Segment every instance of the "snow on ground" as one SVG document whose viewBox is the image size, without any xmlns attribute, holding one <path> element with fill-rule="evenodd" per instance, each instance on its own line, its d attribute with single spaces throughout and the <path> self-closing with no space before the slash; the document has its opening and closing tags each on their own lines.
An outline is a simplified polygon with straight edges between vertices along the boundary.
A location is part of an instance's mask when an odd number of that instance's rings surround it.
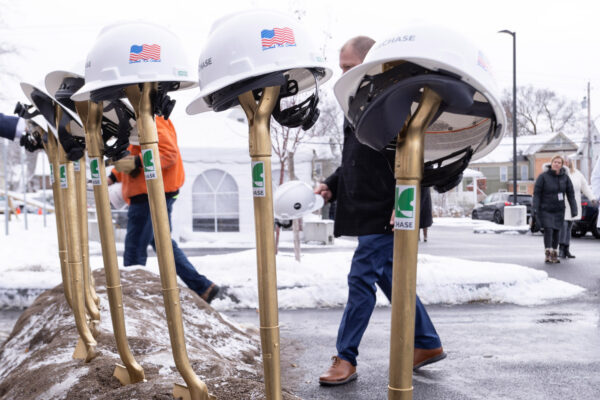
<svg viewBox="0 0 600 400">
<path fill-rule="evenodd" d="M 524 305 L 541 304 L 550 301 L 573 297 L 585 291 L 581 287 L 551 278 L 543 271 L 512 264 L 469 261 L 455 258 L 426 255 L 419 255 L 417 292 L 425 304 L 457 304 L 475 301 L 509 303 Z M 50 288 L 61 282 L 54 217 L 48 216 L 48 227 L 42 228 L 42 216 L 29 215 L 29 230 L 24 230 L 22 221 L 10 224 L 10 235 L 0 239 L 0 308 L 25 306 L 33 300 L 32 291 Z M 347 276 L 355 242 L 348 240 L 336 240 L 336 244 L 321 252 L 303 253 L 301 263 L 296 262 L 291 253 L 280 253 L 277 257 L 277 274 L 279 307 L 288 309 L 343 306 L 347 297 Z M 218 310 L 258 307 L 256 253 L 253 249 L 230 253 L 189 258 L 198 270 L 219 285 L 226 286 L 231 297 L 214 301 L 213 306 Z M 485 225 L 488 221 L 473 221 L 469 219 L 436 218 L 436 225 Z M 102 256 L 92 254 L 90 258 L 92 269 L 103 268 Z M 141 267 L 158 274 L 158 265 L 156 257 L 149 257 L 147 267 Z M 388 301 L 382 293 L 378 291 L 378 305 L 387 305 Z M 90 243 L 91 252 L 99 254 L 99 243 Z M 290 247 L 290 243 L 284 241 L 281 246 Z M 217 241 L 219 248 L 227 244 Z"/>
<path fill-rule="evenodd" d="M 438 218 L 434 218 L 434 224 L 438 226 L 457 227 L 455 226 L 468 227 L 472 227 L 474 233 L 488 233 L 519 234 L 524 234 L 528 232 L 530 228 L 529 225 L 512 226 L 493 223 L 495 222 L 484 220 L 474 220 L 469 217 L 457 218 L 442 217 Z"/>
</svg>

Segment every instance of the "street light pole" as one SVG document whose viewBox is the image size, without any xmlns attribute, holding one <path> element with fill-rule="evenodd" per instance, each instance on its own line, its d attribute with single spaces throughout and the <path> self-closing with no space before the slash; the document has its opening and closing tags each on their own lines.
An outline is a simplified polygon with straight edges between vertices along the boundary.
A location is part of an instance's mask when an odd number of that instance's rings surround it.
<svg viewBox="0 0 600 400">
<path fill-rule="evenodd" d="M 513 181 L 514 205 L 518 204 L 517 199 L 517 152 L 516 148 L 517 136 L 517 106 L 516 108 L 517 100 L 516 71 L 516 32 L 511 31 L 507 30 L 502 30 L 497 33 L 505 33 L 511 35 L 513 38 L 513 119 Z"/>
</svg>

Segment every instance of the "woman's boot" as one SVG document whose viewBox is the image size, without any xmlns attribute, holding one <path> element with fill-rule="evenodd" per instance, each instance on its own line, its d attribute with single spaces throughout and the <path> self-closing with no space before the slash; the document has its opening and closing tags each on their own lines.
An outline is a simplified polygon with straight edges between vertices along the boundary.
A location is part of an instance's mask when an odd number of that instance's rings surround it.
<svg viewBox="0 0 600 400">
<path fill-rule="evenodd" d="M 552 263 L 551 251 L 553 250 L 549 249 L 545 249 L 545 263 Z"/>
<path fill-rule="evenodd" d="M 560 244 L 559 245 L 559 257 L 565 259 L 563 258 L 567 258 L 566 249 L 566 245 Z"/>
<path fill-rule="evenodd" d="M 571 258 L 577 258 L 572 254 L 571 254 L 569 249 L 570 245 L 565 245 L 564 248 L 566 257 Z"/>
<path fill-rule="evenodd" d="M 554 263 L 560 263 L 560 261 L 558 257 L 558 253 L 556 249 L 552 249 L 551 254 L 551 262 Z"/>
</svg>

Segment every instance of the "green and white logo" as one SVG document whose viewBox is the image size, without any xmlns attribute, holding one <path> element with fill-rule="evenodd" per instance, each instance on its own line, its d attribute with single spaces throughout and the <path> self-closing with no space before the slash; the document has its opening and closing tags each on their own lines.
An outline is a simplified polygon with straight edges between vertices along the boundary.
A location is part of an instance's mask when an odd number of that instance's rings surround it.
<svg viewBox="0 0 600 400">
<path fill-rule="evenodd" d="M 51 184 L 54 184 L 55 180 L 54 173 L 53 164 L 51 163 L 49 164 L 50 168 L 50 180 Z"/>
<path fill-rule="evenodd" d="M 405 230 L 415 230 L 415 211 L 416 189 L 416 185 L 396 185 L 395 206 L 395 218 L 394 229 Z"/>
<path fill-rule="evenodd" d="M 152 149 L 143 149 L 142 152 L 142 157 L 144 170 L 145 180 L 157 179 L 157 175 L 156 171 L 154 155 Z"/>
<path fill-rule="evenodd" d="M 89 165 L 92 185 L 96 186 L 101 185 L 101 179 L 99 171 L 99 158 L 90 158 Z"/>
<path fill-rule="evenodd" d="M 61 164 L 59 167 L 59 171 L 60 187 L 66 189 L 68 186 L 66 172 L 66 164 Z"/>
<path fill-rule="evenodd" d="M 80 167 L 80 161 L 78 160 L 79 161 L 74 161 L 73 163 L 75 173 L 76 172 L 80 172 L 81 168 Z"/>
<path fill-rule="evenodd" d="M 252 162 L 252 179 L 253 197 L 266 197 L 265 182 L 264 162 L 262 161 Z"/>
</svg>

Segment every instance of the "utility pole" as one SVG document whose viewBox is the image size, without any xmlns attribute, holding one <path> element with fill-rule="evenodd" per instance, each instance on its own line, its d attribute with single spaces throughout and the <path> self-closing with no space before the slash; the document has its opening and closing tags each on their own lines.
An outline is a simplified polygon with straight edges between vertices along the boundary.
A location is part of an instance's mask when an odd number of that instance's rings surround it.
<svg viewBox="0 0 600 400">
<path fill-rule="evenodd" d="M 591 178 L 592 164 L 592 150 L 591 127 L 591 112 L 590 83 L 588 80 L 587 87 L 587 164 L 587 180 L 589 183 Z"/>
<path fill-rule="evenodd" d="M 513 186 L 513 205 L 518 205 L 517 188 L 517 96 L 516 73 L 516 32 L 507 30 L 502 30 L 497 33 L 505 33 L 511 35 L 513 40 L 513 119 Z"/>
</svg>

